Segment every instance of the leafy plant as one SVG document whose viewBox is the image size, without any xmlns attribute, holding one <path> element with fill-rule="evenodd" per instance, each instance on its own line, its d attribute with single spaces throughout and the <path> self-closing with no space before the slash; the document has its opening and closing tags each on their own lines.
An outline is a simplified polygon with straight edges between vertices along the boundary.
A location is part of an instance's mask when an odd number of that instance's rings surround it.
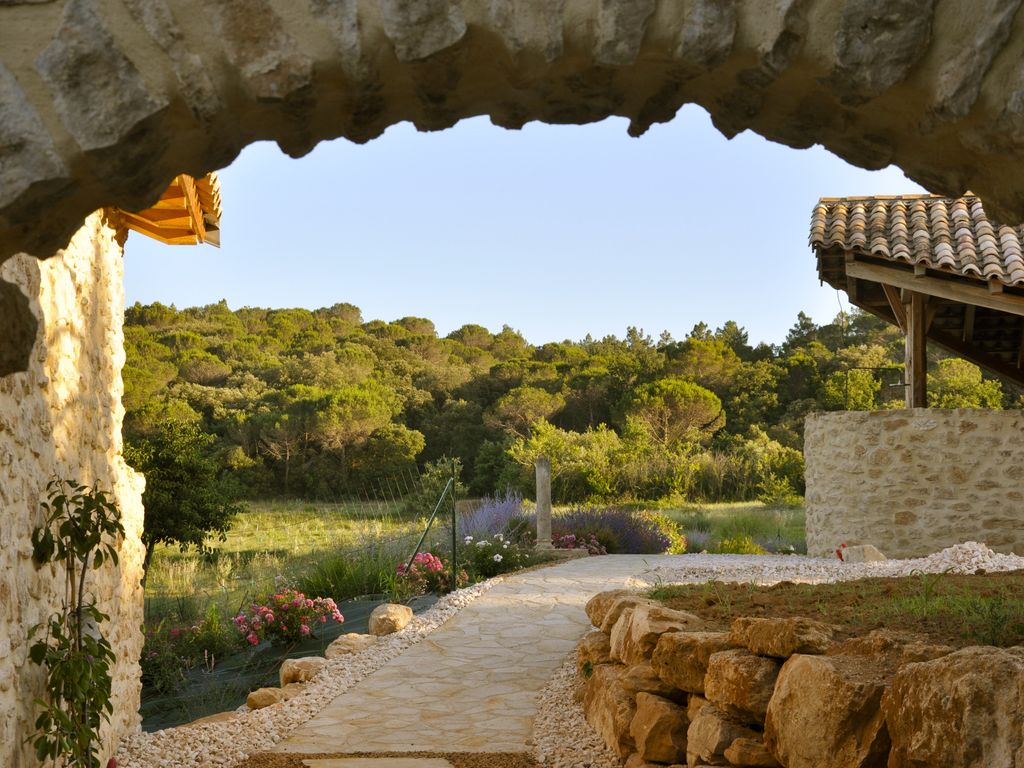
<svg viewBox="0 0 1024 768">
<path fill-rule="evenodd" d="M 46 669 L 47 698 L 35 700 L 42 710 L 35 721 L 36 735 L 30 737 L 39 760 L 63 761 L 65 768 L 98 768 L 99 730 L 103 721 L 108 721 L 112 712 L 110 669 L 116 658 L 110 643 L 101 633 L 98 625 L 108 619 L 86 595 L 86 575 L 109 561 L 116 565 L 118 561 L 117 544 L 124 534 L 118 508 L 102 491 L 54 477 L 47 485 L 47 500 L 41 504 L 46 521 L 32 532 L 33 559 L 37 566 L 55 562 L 64 567 L 65 593 L 60 612 L 53 613 L 45 625 L 45 636 L 30 647 L 29 656 L 32 662 Z M 43 625 L 33 628 L 34 634 Z"/>
<path fill-rule="evenodd" d="M 767 554 L 766 550 L 757 543 L 748 535 L 742 535 L 738 536 L 721 538 L 712 551 L 719 554 L 739 554 L 760 555 Z"/>
<path fill-rule="evenodd" d="M 308 598 L 302 593 L 292 589 L 284 589 L 252 605 L 249 609 L 235 617 L 234 622 L 239 632 L 249 644 L 256 645 L 264 639 L 279 640 L 285 642 L 296 642 L 311 634 L 316 623 L 326 623 L 330 618 L 339 623 L 345 621 L 332 598 Z"/>
</svg>

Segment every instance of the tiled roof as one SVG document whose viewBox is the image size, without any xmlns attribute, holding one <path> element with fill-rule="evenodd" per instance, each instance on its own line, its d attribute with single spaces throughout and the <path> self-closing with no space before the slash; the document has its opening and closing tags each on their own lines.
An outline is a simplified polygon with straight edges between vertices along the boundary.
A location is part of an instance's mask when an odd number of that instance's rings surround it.
<svg viewBox="0 0 1024 768">
<path fill-rule="evenodd" d="M 823 250 L 835 249 L 917 265 L 983 281 L 993 280 L 1006 285 L 1024 286 L 1024 228 L 997 225 L 988 219 L 980 199 L 971 195 L 955 199 L 925 195 L 921 196 L 822 198 L 813 211 L 809 241 L 812 248 Z"/>
</svg>

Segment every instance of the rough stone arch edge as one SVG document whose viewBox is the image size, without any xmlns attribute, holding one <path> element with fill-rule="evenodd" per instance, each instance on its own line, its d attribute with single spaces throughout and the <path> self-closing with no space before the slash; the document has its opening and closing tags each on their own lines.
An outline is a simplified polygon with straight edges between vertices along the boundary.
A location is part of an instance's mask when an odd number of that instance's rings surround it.
<svg viewBox="0 0 1024 768">
<path fill-rule="evenodd" d="M 1019 0 L 986 0 L 983 13 L 974 5 L 918 0 L 787 0 L 769 4 L 753 0 L 557 0 L 541 3 L 507 0 L 157 0 L 0 1 L 0 260 L 21 250 L 44 258 L 63 245 L 88 213 L 104 206 L 143 208 L 179 173 L 198 175 L 225 165 L 253 140 L 275 139 L 289 155 L 302 155 L 322 140 L 341 137 L 365 143 L 396 122 L 410 121 L 425 131 L 447 128 L 465 117 L 488 114 L 497 125 L 517 129 L 529 120 L 581 124 L 616 114 L 630 119 L 633 135 L 670 118 L 687 102 L 702 105 L 727 137 L 746 129 L 795 148 L 820 143 L 852 163 L 870 169 L 895 163 L 929 190 L 956 196 L 969 188 L 983 197 L 990 212 L 1004 221 L 1024 220 L 1024 38 Z"/>
</svg>

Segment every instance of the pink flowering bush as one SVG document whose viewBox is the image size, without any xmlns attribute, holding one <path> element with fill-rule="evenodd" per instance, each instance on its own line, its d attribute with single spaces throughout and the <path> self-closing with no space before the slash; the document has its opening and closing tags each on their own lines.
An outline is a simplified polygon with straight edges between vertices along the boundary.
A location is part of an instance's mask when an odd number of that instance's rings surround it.
<svg viewBox="0 0 1024 768">
<path fill-rule="evenodd" d="M 313 599 L 308 598 L 302 593 L 292 589 L 284 589 L 258 603 L 252 604 L 248 610 L 235 617 L 234 623 L 239 632 L 250 645 L 257 645 L 263 640 L 295 642 L 311 635 L 316 625 L 326 623 L 330 618 L 340 623 L 345 620 L 333 599 L 320 597 Z"/>
<path fill-rule="evenodd" d="M 443 594 L 451 591 L 451 570 L 450 561 L 443 560 L 430 552 L 422 552 L 415 555 L 411 566 L 404 562 L 399 564 L 396 570 L 399 592 L 413 594 L 437 593 Z M 468 575 L 463 569 L 457 575 L 456 589 L 465 586 L 468 582 Z"/>
<path fill-rule="evenodd" d="M 598 540 L 594 534 L 577 536 L 571 533 L 567 533 L 562 535 L 553 537 L 553 546 L 557 549 L 586 549 L 590 555 L 604 555 L 608 554 L 607 550 Z"/>
</svg>

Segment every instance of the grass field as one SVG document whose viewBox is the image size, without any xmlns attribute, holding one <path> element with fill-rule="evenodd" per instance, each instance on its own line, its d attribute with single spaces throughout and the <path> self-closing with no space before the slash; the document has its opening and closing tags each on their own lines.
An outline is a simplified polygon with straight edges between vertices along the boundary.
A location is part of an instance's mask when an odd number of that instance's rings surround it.
<svg viewBox="0 0 1024 768">
<path fill-rule="evenodd" d="M 247 502 L 247 510 L 239 515 L 224 542 L 211 542 L 212 551 L 208 553 L 182 552 L 172 546 L 160 546 L 154 553 L 146 587 L 147 618 L 160 618 L 172 614 L 182 621 L 190 621 L 203 614 L 210 604 L 218 605 L 224 615 L 233 615 L 242 604 L 271 590 L 284 581 L 291 582 L 317 570 L 329 557 L 349 553 L 353 565 L 367 559 L 358 555 L 367 551 L 373 553 L 373 568 L 379 569 L 385 556 L 390 559 L 412 549 L 426 522 L 418 515 L 410 516 L 401 512 L 397 504 L 354 502 L 338 504 L 318 504 L 297 501 Z M 364 573 L 353 572 L 353 578 L 364 577 L 362 583 L 374 580 Z"/>
<path fill-rule="evenodd" d="M 686 505 L 657 510 L 679 523 L 688 538 L 688 552 L 717 551 L 724 540 L 736 541 L 748 537 L 752 542 L 768 552 L 806 553 L 805 526 L 805 511 L 802 507 L 790 508 L 777 508 L 767 507 L 759 502 L 743 502 L 718 504 Z"/>
</svg>

